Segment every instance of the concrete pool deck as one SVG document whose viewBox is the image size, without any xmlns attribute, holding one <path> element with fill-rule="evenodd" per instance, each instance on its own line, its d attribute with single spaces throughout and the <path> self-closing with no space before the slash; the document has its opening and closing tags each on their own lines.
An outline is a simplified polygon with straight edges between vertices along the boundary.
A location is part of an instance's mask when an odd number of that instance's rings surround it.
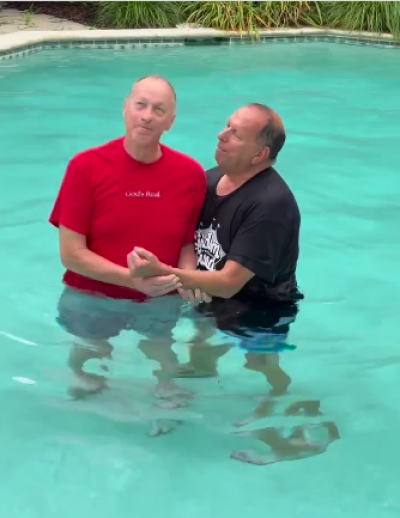
<svg viewBox="0 0 400 518">
<path fill-rule="evenodd" d="M 90 28 L 80 24 L 42 14 L 33 14 L 20 12 L 12 9 L 1 9 L 0 14 L 0 59 L 11 59 L 15 57 L 23 57 L 34 52 L 48 48 L 82 47 L 87 48 L 121 48 L 207 44 L 225 44 L 247 42 L 251 40 L 248 35 L 235 32 L 201 28 L 183 27 L 164 29 L 102 30 Z M 328 41 L 339 43 L 372 45 L 391 48 L 400 48 L 400 44 L 394 41 L 391 35 L 360 32 L 353 32 L 320 28 L 305 28 L 295 29 L 279 28 L 259 32 L 260 43 Z"/>
<path fill-rule="evenodd" d="M 44 14 L 40 14 L 32 13 L 28 8 L 25 12 L 10 8 L 0 8 L 0 37 L 4 35 L 24 31 L 67 31 L 83 29 L 90 29 L 87 26 L 60 18 Z M 27 3 L 27 7 L 29 7 L 29 3 Z"/>
</svg>

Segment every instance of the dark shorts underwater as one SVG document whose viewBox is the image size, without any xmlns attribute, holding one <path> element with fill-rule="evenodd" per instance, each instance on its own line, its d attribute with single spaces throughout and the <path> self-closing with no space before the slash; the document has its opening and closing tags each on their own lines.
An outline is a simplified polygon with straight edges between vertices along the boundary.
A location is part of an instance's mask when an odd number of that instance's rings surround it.
<svg viewBox="0 0 400 518">
<path fill-rule="evenodd" d="M 291 324 L 295 321 L 299 310 L 297 302 L 245 302 L 234 299 L 215 299 L 210 303 L 203 303 L 193 310 L 191 314 L 195 323 L 198 318 L 212 319 L 215 326 L 219 331 L 240 340 L 240 347 L 249 352 L 278 352 L 297 348 L 288 342 L 289 333 Z"/>
</svg>

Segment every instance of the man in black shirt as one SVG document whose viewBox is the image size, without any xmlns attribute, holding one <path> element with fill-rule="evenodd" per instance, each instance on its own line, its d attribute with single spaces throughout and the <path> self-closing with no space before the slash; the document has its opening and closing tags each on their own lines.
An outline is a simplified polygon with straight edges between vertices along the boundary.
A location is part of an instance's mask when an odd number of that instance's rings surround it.
<svg viewBox="0 0 400 518">
<path fill-rule="evenodd" d="M 219 142 L 215 156 L 218 166 L 208 171 L 207 195 L 202 211 L 195 240 L 195 248 L 197 259 L 197 271 L 185 271 L 160 264 L 157 259 L 144 249 L 136 248 L 130 258 L 132 272 L 136 269 L 136 276 L 142 266 L 152 266 L 154 274 L 172 272 L 178 275 L 185 290 L 200 290 L 212 297 L 212 302 L 199 304 L 198 311 L 214 318 L 218 329 L 240 337 L 245 348 L 249 352 L 248 367 L 265 373 L 271 382 L 263 363 L 272 363 L 253 353 L 284 346 L 290 322 L 294 320 L 297 310 L 297 300 L 304 298 L 297 288 L 296 269 L 299 251 L 300 213 L 294 195 L 273 166 L 286 138 L 282 121 L 276 113 L 266 106 L 254 103 L 240 109 L 230 117 L 226 126 L 218 137 Z M 290 379 L 277 367 L 285 378 L 283 385 L 288 384 Z M 193 367 L 195 355 L 200 351 L 195 349 L 190 363 Z"/>
</svg>

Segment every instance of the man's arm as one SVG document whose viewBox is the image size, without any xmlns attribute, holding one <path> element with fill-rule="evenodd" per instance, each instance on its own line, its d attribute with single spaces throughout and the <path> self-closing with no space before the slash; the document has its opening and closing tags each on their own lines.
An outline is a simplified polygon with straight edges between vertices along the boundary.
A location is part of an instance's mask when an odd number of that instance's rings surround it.
<svg viewBox="0 0 400 518">
<path fill-rule="evenodd" d="M 181 252 L 178 263 L 178 269 L 196 270 L 197 266 L 197 258 L 195 253 L 194 242 L 195 233 L 199 220 L 203 204 L 206 196 L 207 182 L 206 174 L 203 168 L 199 165 L 197 165 L 194 171 L 191 171 L 193 182 L 193 202 L 191 215 L 188 222 L 184 243 Z"/>
<path fill-rule="evenodd" d="M 178 268 L 186 270 L 196 270 L 197 264 L 197 260 L 193 243 L 184 245 L 181 251 L 178 263 Z"/>
<path fill-rule="evenodd" d="M 137 277 L 133 278 L 130 276 L 129 269 L 113 263 L 89 250 L 86 245 L 86 239 L 84 235 L 79 234 L 60 225 L 60 255 L 63 266 L 72 271 L 79 274 L 92 279 L 128 288 L 145 294 L 151 297 L 158 297 L 179 289 L 181 285 L 179 278 L 175 275 L 170 273 L 166 275 L 155 276 L 148 278 Z"/>
<path fill-rule="evenodd" d="M 199 167 L 196 178 L 197 181 L 194 192 L 194 200 L 192 214 L 188 224 L 187 232 L 185 238 L 185 244 L 182 249 L 178 263 L 179 270 L 194 271 L 197 269 L 197 259 L 193 242 L 196 230 L 205 198 L 206 197 L 207 181 L 206 175 L 202 167 Z M 210 301 L 211 297 L 196 286 L 189 289 L 182 288 L 178 291 L 180 295 L 184 300 L 196 301 Z"/>
<path fill-rule="evenodd" d="M 256 275 L 273 285 L 280 270 L 282 254 L 287 241 L 287 230 L 277 222 L 267 220 L 263 215 L 255 213 L 250 215 L 240 227 L 232 244 L 224 267 L 218 271 L 204 271 L 188 272 L 176 269 L 171 270 L 179 277 L 185 290 L 197 287 L 213 296 L 223 298 L 230 298 L 237 293 Z"/>
<path fill-rule="evenodd" d="M 172 268 L 170 271 L 176 274 L 181 280 L 183 288 L 193 290 L 197 288 L 206 293 L 212 296 L 222 298 L 230 298 L 240 291 L 243 287 L 255 274 L 237 262 L 228 260 L 222 270 L 218 271 L 189 271 L 176 268 Z"/>
<path fill-rule="evenodd" d="M 54 206 L 49 219 L 50 223 L 59 229 L 59 245 L 61 262 L 69 270 L 92 279 L 136 290 L 151 296 L 158 296 L 169 292 L 181 286 L 179 280 L 175 275 L 164 276 L 148 279 L 137 278 L 133 280 L 129 275 L 129 269 L 111 262 L 88 249 L 86 237 L 89 232 L 93 208 L 92 203 L 93 189 L 90 172 L 90 165 L 79 156 L 73 158 L 69 163 Z"/>
<path fill-rule="evenodd" d="M 76 273 L 95 280 L 129 288 L 134 289 L 134 285 L 139 283 L 140 278 L 132 279 L 129 274 L 129 269 L 116 264 L 96 254 L 87 248 L 86 236 L 71 230 L 61 225 L 59 226 L 59 244 L 61 261 L 64 267 Z"/>
<path fill-rule="evenodd" d="M 178 264 L 178 268 L 179 272 L 184 271 L 195 272 L 197 265 L 197 259 L 194 248 L 194 244 L 188 244 L 183 247 Z M 197 287 L 191 288 L 181 288 L 177 290 L 179 294 L 183 300 L 196 301 L 201 301 L 210 302 L 211 298 L 208 293 L 196 286 Z M 178 280 L 182 283 L 181 279 Z"/>
<path fill-rule="evenodd" d="M 198 288 L 211 296 L 223 298 L 230 298 L 240 291 L 249 280 L 256 275 L 270 283 L 274 283 L 281 267 L 281 259 L 288 237 L 287 230 L 281 225 L 273 221 L 264 220 L 253 216 L 248 218 L 239 229 L 232 244 L 224 267 L 218 271 L 188 271 L 163 264 L 150 252 L 137 246 L 130 255 L 131 259 L 130 266 L 131 276 L 138 276 L 150 266 L 155 274 L 163 274 L 174 273 L 181 279 L 183 289 L 193 289 Z"/>
<path fill-rule="evenodd" d="M 129 269 L 115 264 L 87 249 L 87 236 L 91 225 L 93 192 L 90 164 L 86 157 L 76 156 L 69 163 L 58 194 L 54 207 L 50 216 L 50 223 L 59 229 L 59 242 L 60 258 L 64 267 L 76 273 L 92 279 L 133 289 L 133 283 L 129 275 Z"/>
</svg>

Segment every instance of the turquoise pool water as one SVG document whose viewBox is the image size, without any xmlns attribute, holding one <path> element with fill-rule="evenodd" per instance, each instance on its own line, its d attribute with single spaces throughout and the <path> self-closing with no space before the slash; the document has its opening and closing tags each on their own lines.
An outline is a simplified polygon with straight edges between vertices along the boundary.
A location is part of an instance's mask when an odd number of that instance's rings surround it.
<svg viewBox="0 0 400 518">
<path fill-rule="evenodd" d="M 117 52 L 109 50 L 46 51 L 21 61 L 8 61 L 0 64 L 0 241 L 1 257 L 0 340 L 2 356 L 0 367 L 0 516 L 32 518 L 191 517 L 217 516 L 223 518 L 271 515 L 281 518 L 398 517 L 400 509 L 398 494 L 400 414 L 400 332 L 396 319 L 400 309 L 399 180 L 398 165 L 400 54 L 397 50 L 305 43 L 284 45 L 157 49 Z M 289 395 L 278 399 L 276 414 L 262 421 L 264 428 L 296 425 L 281 414 L 290 403 L 302 400 L 319 400 L 323 414 L 319 419 L 335 422 L 341 437 L 319 456 L 261 467 L 241 463 L 229 457 L 234 450 L 263 449 L 250 435 L 236 436 L 234 423 L 250 415 L 268 389 L 263 378 L 243 368 L 243 355 L 237 348 L 221 359 L 219 379 L 178 381 L 181 386 L 196 390 L 196 397 L 185 410 L 163 410 L 153 407 L 153 365 L 136 348 L 137 336 L 127 333 L 114 340 L 115 354 L 109 365 L 110 390 L 86 401 L 70 401 L 67 391 L 70 381 L 67 365 L 68 337 L 55 323 L 55 307 L 62 287 L 56 231 L 46 222 L 68 159 L 77 151 L 119 136 L 122 131 L 122 102 L 134 79 L 149 73 L 165 74 L 176 86 L 179 102 L 177 123 L 164 142 L 194 156 L 207 167 L 212 166 L 216 137 L 231 112 L 248 101 L 267 102 L 283 116 L 289 138 L 277 167 L 298 197 L 303 217 L 299 280 L 306 297 L 290 335 L 298 350 L 282 355 L 281 366 L 293 378 Z M 170 435 L 148 438 L 148 419 L 170 417 L 184 421 Z M 190 324 L 183 319 L 177 327 L 175 348 L 183 362 L 187 357 L 187 348 L 181 340 L 190 334 Z"/>
</svg>

